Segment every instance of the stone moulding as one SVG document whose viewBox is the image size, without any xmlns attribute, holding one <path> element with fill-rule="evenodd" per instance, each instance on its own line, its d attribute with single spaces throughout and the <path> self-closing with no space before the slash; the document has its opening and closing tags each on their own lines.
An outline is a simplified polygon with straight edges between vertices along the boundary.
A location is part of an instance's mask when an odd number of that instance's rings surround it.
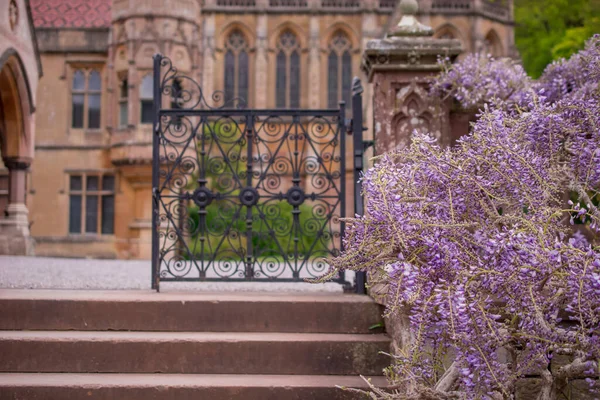
<svg viewBox="0 0 600 400">
<path fill-rule="evenodd" d="M 463 50 L 460 41 L 456 39 L 435 39 L 428 37 L 393 37 L 395 38 L 378 39 L 369 41 L 366 46 L 363 56 L 361 68 L 367 75 L 370 82 L 375 71 L 403 71 L 407 70 L 414 71 L 428 71 L 432 72 L 439 71 L 441 68 L 438 62 L 439 57 L 448 57 L 452 59 L 456 58 Z"/>
</svg>

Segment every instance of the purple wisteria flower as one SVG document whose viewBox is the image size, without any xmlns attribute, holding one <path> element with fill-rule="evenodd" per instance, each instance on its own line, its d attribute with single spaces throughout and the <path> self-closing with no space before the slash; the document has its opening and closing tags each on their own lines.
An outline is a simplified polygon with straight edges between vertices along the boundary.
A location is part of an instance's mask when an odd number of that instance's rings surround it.
<svg viewBox="0 0 600 400">
<path fill-rule="evenodd" d="M 411 340 L 404 343 L 389 372 L 390 377 L 402 383 L 388 398 L 409 398 L 425 391 L 430 395 L 458 392 L 466 399 L 512 398 L 517 378 L 537 372 L 543 377 L 538 399 L 549 399 L 552 388 L 575 378 L 595 378 L 600 357 L 600 249 L 598 245 L 600 169 L 600 36 L 593 37 L 584 50 L 568 60 L 551 65 L 537 83 L 530 80 L 516 63 L 472 55 L 444 71 L 433 85 L 432 94 L 454 97 L 465 108 L 482 110 L 472 132 L 451 149 L 440 148 L 427 135 L 415 133 L 411 146 L 395 153 L 380 156 L 363 177 L 366 213 L 348 222 L 344 253 L 333 261 L 334 267 L 368 271 L 375 282 L 387 285 L 387 314 L 407 317 Z M 568 355 L 570 363 L 551 372 L 546 366 L 555 355 Z M 597 385 L 597 379 L 589 379 L 590 385 Z"/>
</svg>

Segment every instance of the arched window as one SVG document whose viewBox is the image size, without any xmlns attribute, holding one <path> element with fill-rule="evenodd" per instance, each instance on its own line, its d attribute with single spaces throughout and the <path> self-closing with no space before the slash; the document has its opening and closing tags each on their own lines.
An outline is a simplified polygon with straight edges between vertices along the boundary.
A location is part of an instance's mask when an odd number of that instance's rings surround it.
<svg viewBox="0 0 600 400">
<path fill-rule="evenodd" d="M 119 127 L 126 127 L 128 124 L 128 105 L 129 89 L 128 80 L 126 77 L 121 80 L 120 84 L 119 97 Z"/>
<path fill-rule="evenodd" d="M 279 38 L 277 46 L 276 67 L 276 108 L 299 108 L 300 104 L 300 50 L 298 41 L 296 35 L 290 31 L 285 31 Z"/>
<path fill-rule="evenodd" d="M 84 128 L 89 129 L 99 129 L 101 124 L 101 87 L 102 85 L 100 72 L 93 70 L 89 71 L 77 70 L 74 73 L 72 83 L 72 128 L 80 129 Z"/>
<path fill-rule="evenodd" d="M 484 42 L 484 47 L 483 51 L 488 54 L 496 58 L 502 56 L 502 46 L 501 41 L 497 34 L 493 29 L 486 36 Z"/>
<path fill-rule="evenodd" d="M 153 123 L 153 79 L 151 75 L 147 75 L 143 77 L 140 87 L 141 116 L 141 123 Z"/>
<path fill-rule="evenodd" d="M 352 65 L 351 52 L 351 43 L 345 32 L 339 31 L 334 34 L 329 45 L 328 68 L 328 108 L 336 108 L 340 99 L 349 104 L 351 100 Z"/>
<path fill-rule="evenodd" d="M 248 103 L 249 72 L 248 47 L 246 39 L 242 32 L 236 29 L 228 36 L 226 44 L 224 80 L 225 92 L 225 101 L 227 102 L 236 97 L 242 99 L 244 105 Z"/>
</svg>

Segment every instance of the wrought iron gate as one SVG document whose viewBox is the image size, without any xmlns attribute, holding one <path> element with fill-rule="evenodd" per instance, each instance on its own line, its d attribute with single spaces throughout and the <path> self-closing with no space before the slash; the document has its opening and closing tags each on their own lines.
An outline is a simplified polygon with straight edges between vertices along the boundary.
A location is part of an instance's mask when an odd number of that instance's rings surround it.
<svg viewBox="0 0 600 400">
<path fill-rule="evenodd" d="M 354 194 L 355 212 L 362 214 L 362 200 L 358 178 L 361 170 L 364 146 L 362 139 L 362 87 L 355 77 L 353 92 L 353 121 L 347 122 L 343 102 L 338 109 L 309 110 L 299 109 L 245 109 L 241 99 L 228 98 L 219 91 L 207 98 L 197 81 L 179 73 L 168 58 L 156 55 L 154 59 L 154 107 L 153 152 L 152 287 L 158 290 L 161 281 L 300 281 L 321 276 L 328 271 L 327 258 L 338 255 L 343 247 L 344 224 L 342 217 L 346 216 L 346 134 L 354 134 L 354 170 L 350 189 Z M 355 291 L 364 292 L 364 274 L 358 272 L 354 286 Z M 344 271 L 332 280 L 351 288 Z"/>
</svg>

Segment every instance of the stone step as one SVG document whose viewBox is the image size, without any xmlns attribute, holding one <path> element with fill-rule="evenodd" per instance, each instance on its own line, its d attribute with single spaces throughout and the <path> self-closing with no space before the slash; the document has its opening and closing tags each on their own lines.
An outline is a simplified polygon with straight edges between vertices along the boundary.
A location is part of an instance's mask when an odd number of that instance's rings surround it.
<svg viewBox="0 0 600 400">
<path fill-rule="evenodd" d="M 149 331 L 255 332 L 340 333 L 370 333 L 369 327 L 382 322 L 382 308 L 367 296 L 347 294 L 249 293 L 157 293 L 150 291 L 80 291 L 58 290 L 9 290 L 0 290 L 0 330 L 124 330 Z"/>
<path fill-rule="evenodd" d="M 389 363 L 389 357 L 378 352 L 389 352 L 389 338 L 383 334 L 324 334 L 213 332 L 136 332 L 44 331 L 0 331 L 0 372 L 149 373 L 230 374 L 360 375 L 381 375 L 383 370 Z"/>
<path fill-rule="evenodd" d="M 351 400 L 365 398 L 363 396 L 336 388 L 336 385 L 359 388 L 367 388 L 365 382 L 357 376 L 299 376 L 277 375 L 189 375 L 155 374 L 25 374 L 21 373 L 9 374 L 0 373 L 0 399 L 53 400 L 76 400 L 80 399 L 107 400 L 119 399 L 136 400 L 321 400 Z M 386 384 L 384 377 L 373 377 L 372 382 L 380 387 Z"/>
</svg>

